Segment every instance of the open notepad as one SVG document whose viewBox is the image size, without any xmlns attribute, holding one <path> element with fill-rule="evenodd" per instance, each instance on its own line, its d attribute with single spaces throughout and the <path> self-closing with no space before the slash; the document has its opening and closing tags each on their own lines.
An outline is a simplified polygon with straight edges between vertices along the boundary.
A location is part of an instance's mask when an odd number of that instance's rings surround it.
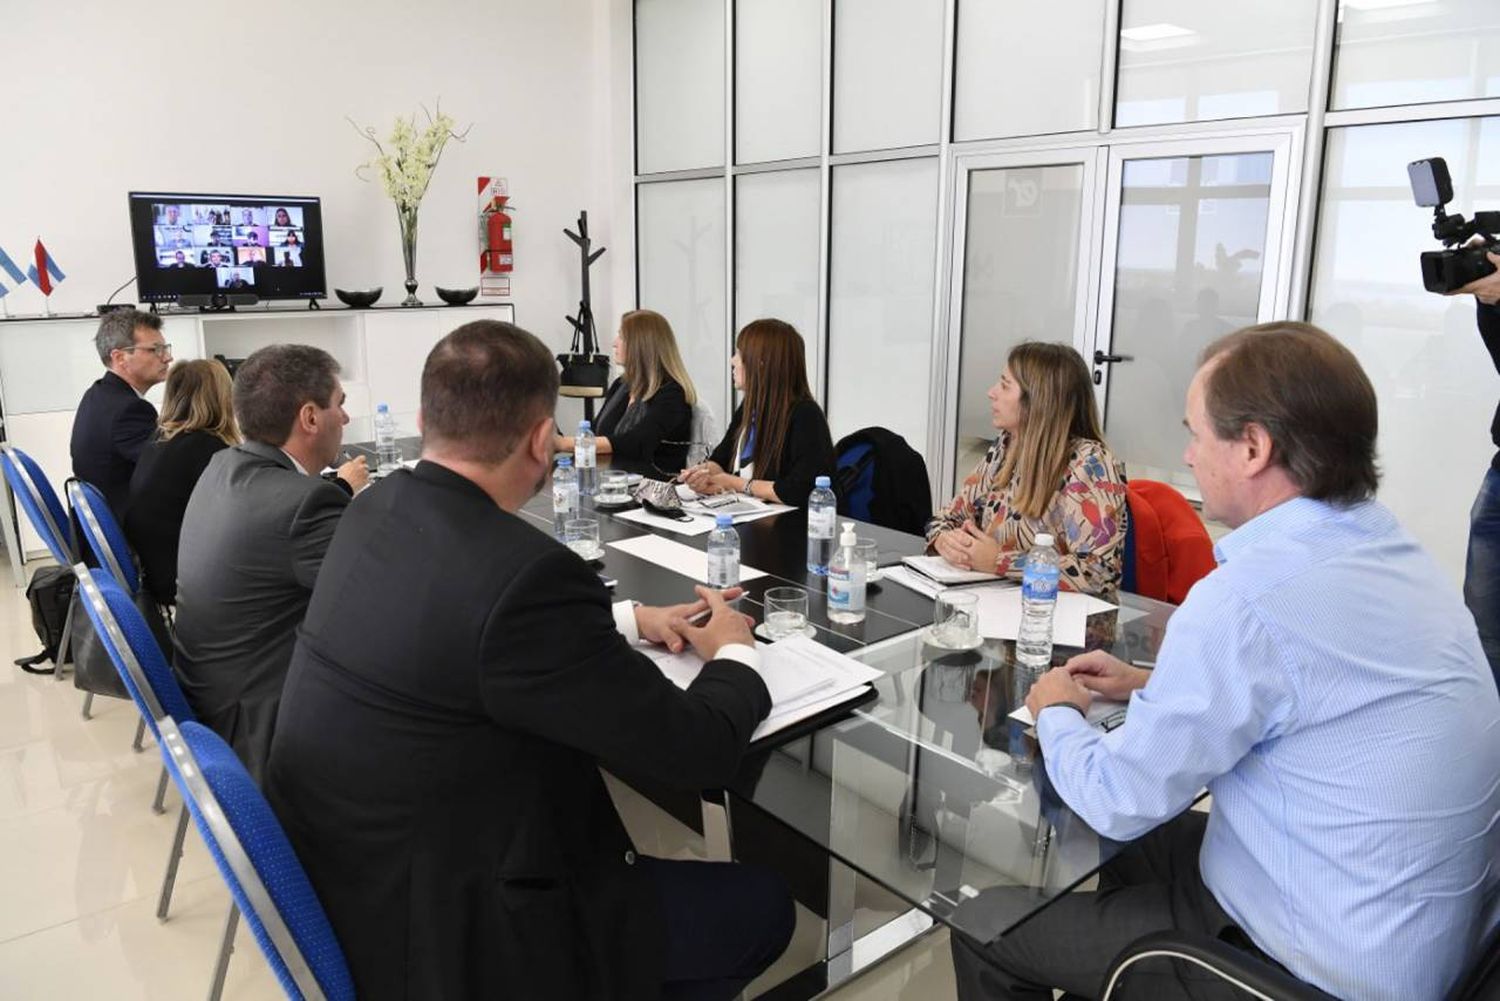
<svg viewBox="0 0 1500 1001">
<path fill-rule="evenodd" d="M 860 694 L 883 673 L 824 646 L 808 637 L 789 637 L 773 644 L 756 644 L 762 657 L 759 672 L 772 698 L 771 712 L 751 736 L 756 740 L 843 703 Z M 701 671 L 704 661 L 690 649 L 676 655 L 661 647 L 650 646 L 641 648 L 657 665 L 666 677 L 685 690 Z"/>
<path fill-rule="evenodd" d="M 920 574 L 940 584 L 949 586 L 999 580 L 998 575 L 979 571 L 965 570 L 955 567 L 940 556 L 907 556 L 902 559 L 903 564 Z"/>
</svg>

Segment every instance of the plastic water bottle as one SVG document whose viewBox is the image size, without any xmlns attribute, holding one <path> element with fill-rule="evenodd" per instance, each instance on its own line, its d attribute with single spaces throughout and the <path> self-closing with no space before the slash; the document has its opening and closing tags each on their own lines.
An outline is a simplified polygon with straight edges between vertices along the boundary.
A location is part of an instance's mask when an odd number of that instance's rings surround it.
<svg viewBox="0 0 1500 1001">
<path fill-rule="evenodd" d="M 837 521 L 836 499 L 831 489 L 831 480 L 829 476 L 818 476 L 815 480 L 815 487 L 809 496 L 807 504 L 808 518 L 807 567 L 808 572 L 822 576 L 827 574 L 832 551 Z"/>
<path fill-rule="evenodd" d="M 592 431 L 590 420 L 581 420 L 575 437 L 574 456 L 574 464 L 576 468 L 578 492 L 582 496 L 595 496 L 597 489 L 596 451 L 596 437 Z"/>
<path fill-rule="evenodd" d="M 709 535 L 707 543 L 707 583 L 711 588 L 721 589 L 738 586 L 740 573 L 740 540 L 730 515 L 721 514 L 716 517 L 716 526 Z"/>
<path fill-rule="evenodd" d="M 553 504 L 555 536 L 560 541 L 564 539 L 565 525 L 567 521 L 577 518 L 579 509 L 579 490 L 577 474 L 573 467 L 571 457 L 562 456 L 557 459 L 557 464 L 553 477 Z"/>
<path fill-rule="evenodd" d="M 1060 577 L 1059 561 L 1052 534 L 1037 534 L 1034 545 L 1027 555 L 1022 577 L 1022 612 L 1016 648 L 1017 663 L 1031 672 L 1039 673 L 1047 670 L 1051 664 L 1053 639 L 1053 622 Z"/>
<path fill-rule="evenodd" d="M 855 624 L 864 620 L 867 582 L 867 564 L 856 548 L 857 540 L 854 522 L 846 522 L 828 570 L 827 598 L 829 619 L 836 624 Z"/>
<path fill-rule="evenodd" d="M 379 403 L 374 419 L 374 427 L 377 455 L 377 469 L 388 470 L 401 467 L 402 459 L 401 453 L 396 441 L 396 428 L 395 421 L 386 403 Z"/>
</svg>

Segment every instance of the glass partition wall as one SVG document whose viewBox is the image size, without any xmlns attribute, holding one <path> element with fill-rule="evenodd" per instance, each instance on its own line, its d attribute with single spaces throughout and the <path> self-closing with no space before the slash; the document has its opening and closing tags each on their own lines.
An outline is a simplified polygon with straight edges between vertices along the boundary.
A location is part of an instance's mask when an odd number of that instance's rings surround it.
<svg viewBox="0 0 1500 1001">
<path fill-rule="evenodd" d="M 1291 317 L 1320 323 L 1358 354 L 1381 396 L 1382 498 L 1459 579 L 1469 506 L 1482 476 L 1497 380 L 1474 331 L 1472 303 L 1422 292 L 1416 254 L 1431 247 L 1430 214 L 1410 204 L 1404 163 L 1435 154 L 1449 160 L 1458 197 L 1450 212 L 1500 207 L 1500 4 L 1490 0 L 1281 0 L 1237 5 L 1175 0 L 1056 0 L 1044 5 L 978 0 L 635 0 L 637 287 L 639 303 L 669 315 L 706 401 L 722 416 L 732 403 L 727 367 L 734 331 L 759 315 L 789 320 L 807 340 L 809 375 L 837 438 L 874 423 L 897 431 L 926 458 L 934 501 L 944 501 L 992 439 L 986 395 L 1014 344 L 1034 338 L 1071 343 L 1092 366 L 1107 435 L 1132 477 L 1163 480 L 1194 496 L 1180 424 L 1184 393 L 1201 349 L 1214 337 L 1248 323 Z"/>
</svg>

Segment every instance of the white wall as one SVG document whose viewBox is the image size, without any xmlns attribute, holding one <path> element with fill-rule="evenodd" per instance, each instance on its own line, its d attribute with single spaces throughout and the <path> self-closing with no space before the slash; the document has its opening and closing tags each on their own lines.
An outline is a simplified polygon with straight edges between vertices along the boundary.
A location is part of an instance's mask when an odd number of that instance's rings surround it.
<svg viewBox="0 0 1500 1001">
<path fill-rule="evenodd" d="M 40 235 L 68 277 L 53 297 L 53 310 L 88 310 L 134 272 L 125 195 L 130 189 L 322 196 L 330 288 L 384 285 L 387 301 L 400 298 L 403 272 L 394 210 L 377 181 L 362 182 L 353 171 L 373 150 L 343 118 L 347 115 L 386 134 L 393 118 L 437 97 L 460 123 L 474 123 L 466 144 L 450 144 L 422 207 L 417 272 L 422 299 L 436 302 L 432 286 L 477 284 L 475 177 L 486 173 L 508 177 L 515 205 L 517 322 L 560 348 L 578 297 L 577 252 L 560 231 L 587 207 L 594 236 L 610 250 L 594 268 L 593 305 L 607 344 L 633 270 L 628 221 L 617 242 L 611 216 L 628 200 L 629 161 L 618 162 L 618 132 L 629 142 L 629 4 L 611 0 L 369 2 L 264 0 L 251 8 L 168 0 L 148 5 L 84 0 L 74 4 L 7 4 L 0 53 L 0 92 L 9 96 L 0 130 L 0 244 L 19 260 Z M 28 284 L 9 297 L 11 312 L 41 312 L 41 294 Z M 611 25 L 624 11 L 624 44 Z M 617 79 L 626 81 L 623 103 L 612 92 Z"/>
</svg>

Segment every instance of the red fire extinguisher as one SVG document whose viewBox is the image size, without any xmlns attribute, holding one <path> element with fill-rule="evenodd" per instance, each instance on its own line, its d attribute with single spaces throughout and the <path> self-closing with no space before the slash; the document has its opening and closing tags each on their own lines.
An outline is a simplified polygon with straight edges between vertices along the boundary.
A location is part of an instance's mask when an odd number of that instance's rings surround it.
<svg viewBox="0 0 1500 1001">
<path fill-rule="evenodd" d="M 485 270 L 495 273 L 505 273 L 513 271 L 512 221 L 510 215 L 505 211 L 507 196 L 497 196 L 494 200 L 494 210 L 487 219 L 487 248 L 485 256 Z"/>
</svg>

